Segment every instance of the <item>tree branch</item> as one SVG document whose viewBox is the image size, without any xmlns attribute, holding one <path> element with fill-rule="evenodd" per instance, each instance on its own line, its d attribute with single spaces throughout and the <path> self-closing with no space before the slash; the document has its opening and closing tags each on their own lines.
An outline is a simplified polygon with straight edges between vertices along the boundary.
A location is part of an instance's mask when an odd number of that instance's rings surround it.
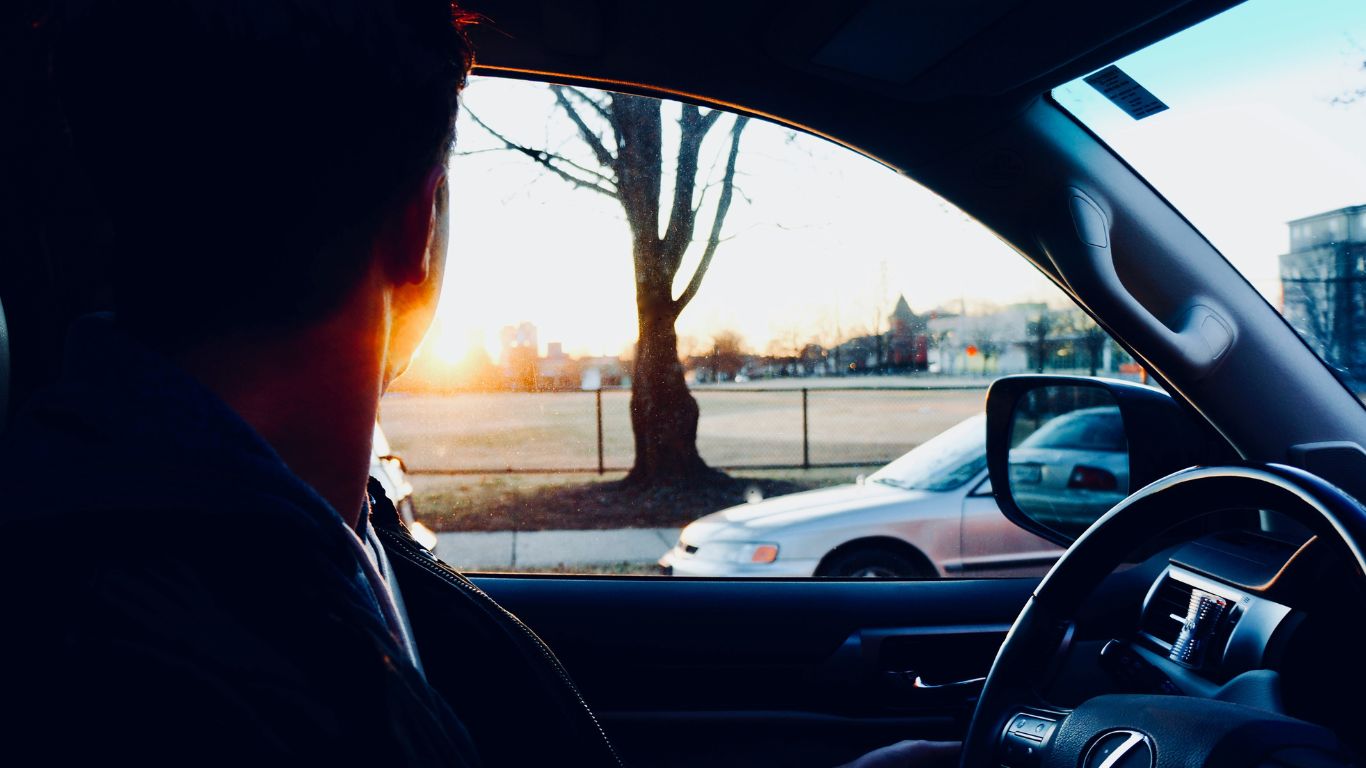
<svg viewBox="0 0 1366 768">
<path fill-rule="evenodd" d="M 608 150 L 604 144 L 601 137 L 590 128 L 565 94 L 566 89 L 562 86 L 554 85 L 549 87 L 555 96 L 557 103 L 578 129 L 580 136 L 602 166 L 610 169 L 615 168 L 616 159 Z M 610 121 L 610 116 L 600 111 L 603 116 Z"/>
<path fill-rule="evenodd" d="M 604 120 L 610 123 L 612 116 L 608 105 L 596 100 L 580 89 L 567 86 L 560 87 L 569 95 L 574 97 L 592 109 Z"/>
<path fill-rule="evenodd" d="M 613 187 L 615 186 L 615 179 L 598 171 L 583 166 L 564 156 L 554 153 L 550 153 L 548 150 L 543 152 L 553 159 L 587 175 L 593 179 L 598 183 Z"/>
<path fill-rule="evenodd" d="M 702 122 L 701 131 L 704 135 L 708 132 L 724 112 L 720 110 L 713 109 L 701 118 Z"/>
<path fill-rule="evenodd" d="M 721 192 L 708 240 L 700 261 L 683 293 L 674 302 L 675 316 L 683 310 L 695 296 L 720 243 L 723 225 L 733 198 L 735 173 L 742 132 L 747 124 L 749 118 L 738 115 L 731 129 L 731 140 Z"/>
<path fill-rule="evenodd" d="M 476 150 L 452 151 L 451 156 L 461 157 L 478 155 L 493 152 L 504 152 L 509 151 L 509 147 L 505 146 L 491 147 Z"/>
<path fill-rule="evenodd" d="M 704 117 L 699 108 L 690 104 L 682 104 L 678 122 L 680 130 L 674 177 L 674 186 L 671 209 L 663 238 L 662 256 L 664 261 L 663 266 L 670 284 L 681 263 L 685 252 L 692 241 L 695 229 L 696 215 L 692 205 L 696 187 L 700 150 L 709 129 L 715 122 L 715 111 Z"/>
<path fill-rule="evenodd" d="M 610 183 L 611 179 L 597 172 L 586 169 L 565 157 L 547 151 L 524 146 L 514 142 L 487 124 L 469 109 L 464 109 L 465 113 L 476 124 L 504 145 L 503 149 L 516 152 L 524 155 L 577 188 L 590 190 L 614 199 L 620 199 L 617 190 L 609 186 L 604 186 L 602 182 Z M 559 167 L 557 162 L 590 174 L 597 178 L 584 179 L 574 175 Z"/>
</svg>

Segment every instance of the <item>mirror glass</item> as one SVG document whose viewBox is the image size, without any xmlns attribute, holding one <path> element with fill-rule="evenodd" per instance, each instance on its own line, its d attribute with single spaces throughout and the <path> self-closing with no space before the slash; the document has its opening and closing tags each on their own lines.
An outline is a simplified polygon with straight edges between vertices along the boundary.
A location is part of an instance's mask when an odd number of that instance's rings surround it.
<svg viewBox="0 0 1366 768">
<path fill-rule="evenodd" d="M 1129 494 L 1129 451 L 1120 411 L 1112 395 L 1105 388 L 1082 385 L 1055 385 L 1041 387 L 1024 394 L 1016 403 L 1011 425 L 1009 460 L 1010 493 L 1019 509 L 1038 523 L 1074 537 Z"/>
</svg>

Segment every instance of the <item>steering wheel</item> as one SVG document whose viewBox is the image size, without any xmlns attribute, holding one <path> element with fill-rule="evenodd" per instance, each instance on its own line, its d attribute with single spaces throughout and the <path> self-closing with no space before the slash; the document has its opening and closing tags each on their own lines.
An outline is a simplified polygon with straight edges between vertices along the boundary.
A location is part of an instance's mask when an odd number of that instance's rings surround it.
<svg viewBox="0 0 1366 768">
<path fill-rule="evenodd" d="M 1313 474 L 1279 464 L 1194 468 L 1175 473 L 1134 493 L 1095 522 L 1057 562 L 1024 606 L 1000 649 L 984 685 L 963 746 L 963 768 L 1050 768 L 1165 768 L 1179 766 L 1348 765 L 1341 742 L 1330 729 L 1272 712 L 1227 701 L 1171 695 L 1106 694 L 1094 697 L 1071 709 L 1051 705 L 1040 693 L 1049 670 L 1069 642 L 1080 609 L 1095 585 L 1109 574 L 1136 545 L 1196 515 L 1227 509 L 1263 509 L 1282 513 L 1323 536 L 1339 540 L 1354 561 L 1358 578 L 1366 578 L 1366 507 Z M 1010 735 L 1021 730 L 1034 730 L 1043 736 L 1023 741 Z"/>
</svg>

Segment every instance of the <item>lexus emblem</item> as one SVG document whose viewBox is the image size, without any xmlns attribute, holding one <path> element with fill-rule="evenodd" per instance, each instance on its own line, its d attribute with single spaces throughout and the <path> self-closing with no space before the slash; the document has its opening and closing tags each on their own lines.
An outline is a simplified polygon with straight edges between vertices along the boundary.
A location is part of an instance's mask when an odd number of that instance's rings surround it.
<svg viewBox="0 0 1366 768">
<path fill-rule="evenodd" d="M 1082 768 L 1153 768 L 1155 761 L 1155 752 L 1152 742 L 1147 736 L 1132 730 L 1115 730 L 1103 734 L 1088 750 L 1081 764 Z"/>
</svg>

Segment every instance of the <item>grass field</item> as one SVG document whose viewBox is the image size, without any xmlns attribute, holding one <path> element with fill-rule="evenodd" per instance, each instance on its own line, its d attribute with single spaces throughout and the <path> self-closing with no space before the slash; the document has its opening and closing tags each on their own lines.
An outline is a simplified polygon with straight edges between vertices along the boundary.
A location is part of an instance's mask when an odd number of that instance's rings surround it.
<svg viewBox="0 0 1366 768">
<path fill-rule="evenodd" d="M 560 393 L 482 393 L 447 395 L 389 395 L 381 405 L 381 422 L 393 447 L 417 471 L 538 469 L 567 470 L 597 467 L 595 395 L 589 391 Z M 853 391 L 812 389 L 808 396 L 808 426 L 811 463 L 884 463 L 970 415 L 982 412 L 983 390 Z M 741 391 L 713 388 L 694 390 L 701 410 L 698 444 L 704 459 L 716 467 L 802 464 L 802 403 L 800 391 Z M 628 468 L 633 457 L 627 391 L 603 392 L 603 457 L 607 468 Z"/>
<path fill-rule="evenodd" d="M 705 488 L 667 488 L 644 492 L 619 488 L 620 471 L 600 475 L 569 472 L 597 467 L 595 397 L 593 393 L 518 393 L 386 396 L 380 419 L 393 448 L 413 471 L 416 504 L 423 521 L 437 530 L 466 531 L 566 529 L 679 526 L 709 512 L 741 503 L 756 491 L 765 497 L 852 481 L 857 473 L 870 471 L 982 409 L 982 390 L 898 391 L 829 391 L 813 388 L 807 397 L 811 463 L 860 464 L 856 467 L 802 469 L 802 415 L 800 391 L 741 391 L 713 388 L 694 391 L 700 404 L 699 449 L 712 466 L 797 465 L 790 469 L 731 469 L 732 481 Z M 603 392 L 604 459 L 607 467 L 628 468 L 632 450 L 627 391 Z M 551 470 L 534 474 L 510 474 L 509 469 Z M 456 470 L 473 474 L 430 474 Z"/>
</svg>

